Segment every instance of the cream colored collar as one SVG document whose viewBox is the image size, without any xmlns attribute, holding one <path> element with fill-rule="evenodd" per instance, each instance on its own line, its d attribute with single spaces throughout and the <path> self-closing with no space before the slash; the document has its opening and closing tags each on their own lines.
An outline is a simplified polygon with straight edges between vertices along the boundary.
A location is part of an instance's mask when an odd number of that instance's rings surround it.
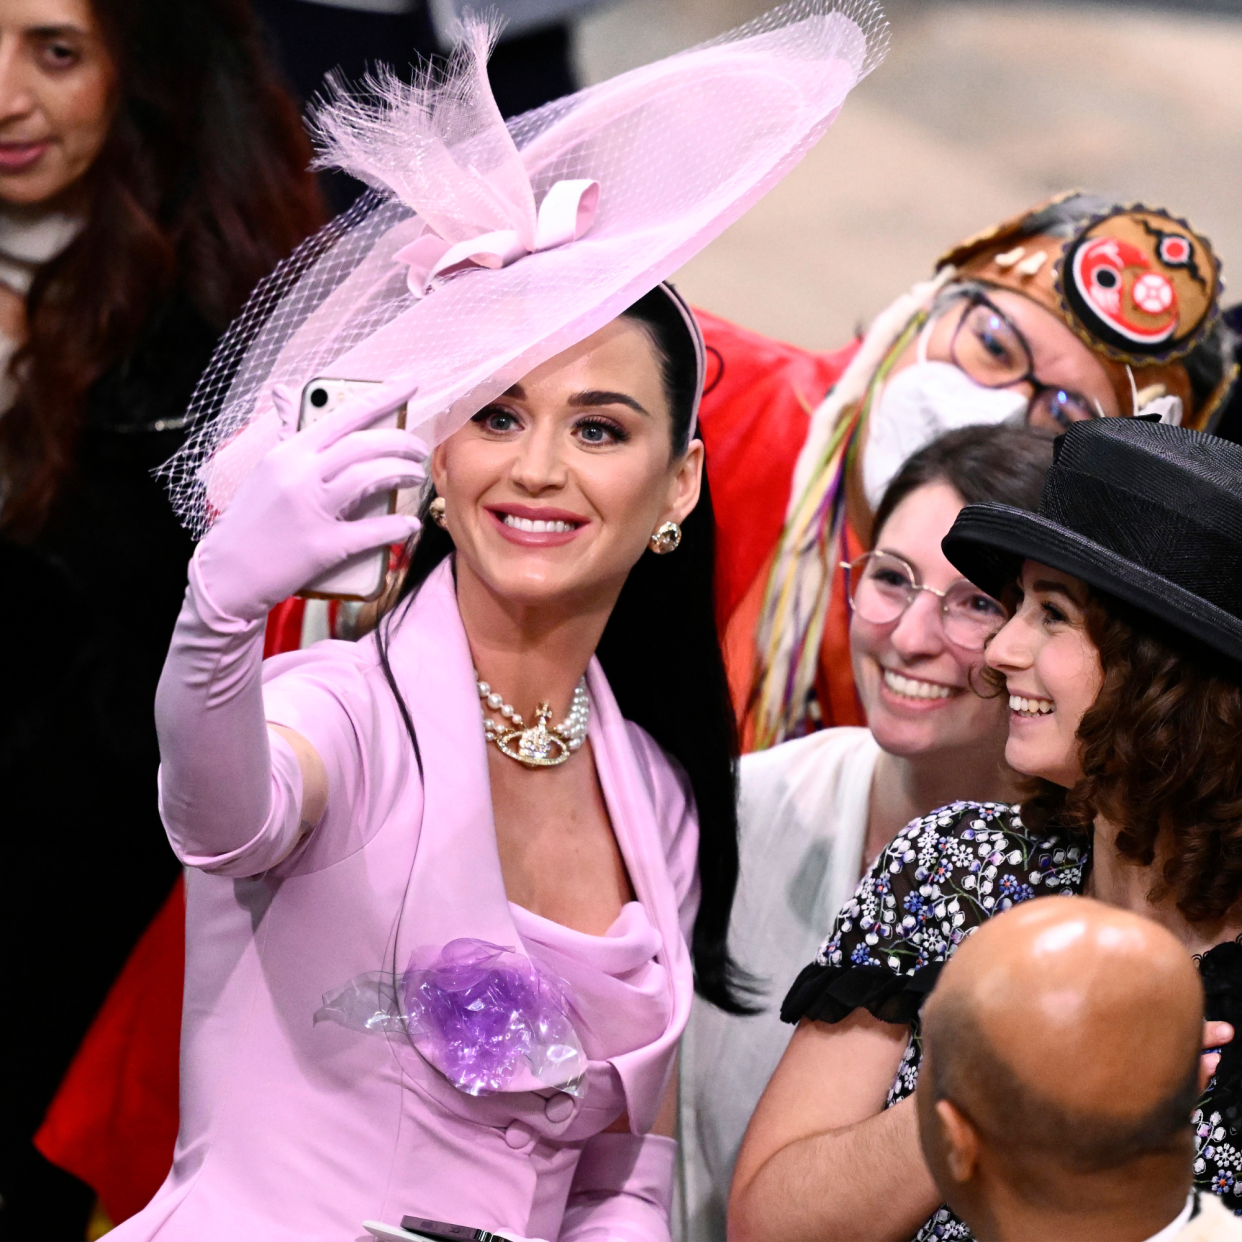
<svg viewBox="0 0 1242 1242">
<path fill-rule="evenodd" d="M 27 294 L 37 269 L 63 252 L 82 230 L 83 222 L 80 218 L 57 212 L 38 214 L 17 213 L 0 209 L 0 282 L 22 297 Z"/>
</svg>

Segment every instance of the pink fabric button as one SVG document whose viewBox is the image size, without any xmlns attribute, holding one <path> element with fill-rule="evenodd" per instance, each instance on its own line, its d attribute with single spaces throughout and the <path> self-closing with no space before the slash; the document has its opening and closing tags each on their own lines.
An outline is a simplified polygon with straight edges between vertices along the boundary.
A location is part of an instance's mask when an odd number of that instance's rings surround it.
<svg viewBox="0 0 1242 1242">
<path fill-rule="evenodd" d="M 514 1121 L 505 1130 L 505 1142 L 511 1149 L 520 1150 L 532 1144 L 534 1139 L 534 1135 L 530 1128 L 519 1121 Z"/>
<path fill-rule="evenodd" d="M 573 1097 L 563 1092 L 558 1092 L 547 1100 L 545 1106 L 545 1115 L 548 1121 L 557 1124 L 566 1121 L 573 1115 L 574 1109 Z"/>
</svg>

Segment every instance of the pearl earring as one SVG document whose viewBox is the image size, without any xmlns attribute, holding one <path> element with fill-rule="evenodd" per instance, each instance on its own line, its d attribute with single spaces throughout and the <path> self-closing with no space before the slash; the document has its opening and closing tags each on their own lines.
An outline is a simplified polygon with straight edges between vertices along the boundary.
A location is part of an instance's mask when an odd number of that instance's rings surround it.
<svg viewBox="0 0 1242 1242">
<path fill-rule="evenodd" d="M 428 510 L 428 514 L 434 523 L 442 529 L 447 529 L 446 512 L 446 502 L 444 498 L 438 496 L 431 501 Z"/>
</svg>

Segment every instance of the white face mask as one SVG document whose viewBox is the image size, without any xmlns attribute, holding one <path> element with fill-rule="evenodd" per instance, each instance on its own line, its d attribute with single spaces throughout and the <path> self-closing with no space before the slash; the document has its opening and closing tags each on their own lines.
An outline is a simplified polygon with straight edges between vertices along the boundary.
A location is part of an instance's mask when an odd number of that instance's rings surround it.
<svg viewBox="0 0 1242 1242">
<path fill-rule="evenodd" d="M 887 487 L 907 458 L 943 433 L 961 427 L 978 424 L 992 425 L 1023 417 L 1029 400 L 1020 392 L 982 387 L 954 365 L 924 359 L 926 332 L 919 340 L 918 361 L 889 380 L 872 404 L 862 467 L 864 495 L 874 513 Z"/>
</svg>

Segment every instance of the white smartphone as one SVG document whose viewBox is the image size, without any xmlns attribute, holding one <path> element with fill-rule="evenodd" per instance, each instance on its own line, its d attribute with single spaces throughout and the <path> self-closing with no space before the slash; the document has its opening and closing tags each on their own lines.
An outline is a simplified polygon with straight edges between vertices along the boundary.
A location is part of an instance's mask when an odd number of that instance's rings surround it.
<svg viewBox="0 0 1242 1242">
<path fill-rule="evenodd" d="M 378 597 L 384 588 L 389 562 L 389 550 L 387 546 L 364 552 L 349 558 L 310 583 L 297 594 L 305 598 L 369 601 Z M 337 409 L 348 400 L 377 386 L 380 381 L 354 380 L 320 377 L 307 382 L 302 391 L 298 430 L 311 425 Z M 398 493 L 393 490 L 375 494 L 362 502 L 350 516 L 355 519 L 381 516 L 395 511 Z M 373 424 L 377 428 L 403 428 L 405 423 L 405 407 L 403 406 Z"/>
</svg>

